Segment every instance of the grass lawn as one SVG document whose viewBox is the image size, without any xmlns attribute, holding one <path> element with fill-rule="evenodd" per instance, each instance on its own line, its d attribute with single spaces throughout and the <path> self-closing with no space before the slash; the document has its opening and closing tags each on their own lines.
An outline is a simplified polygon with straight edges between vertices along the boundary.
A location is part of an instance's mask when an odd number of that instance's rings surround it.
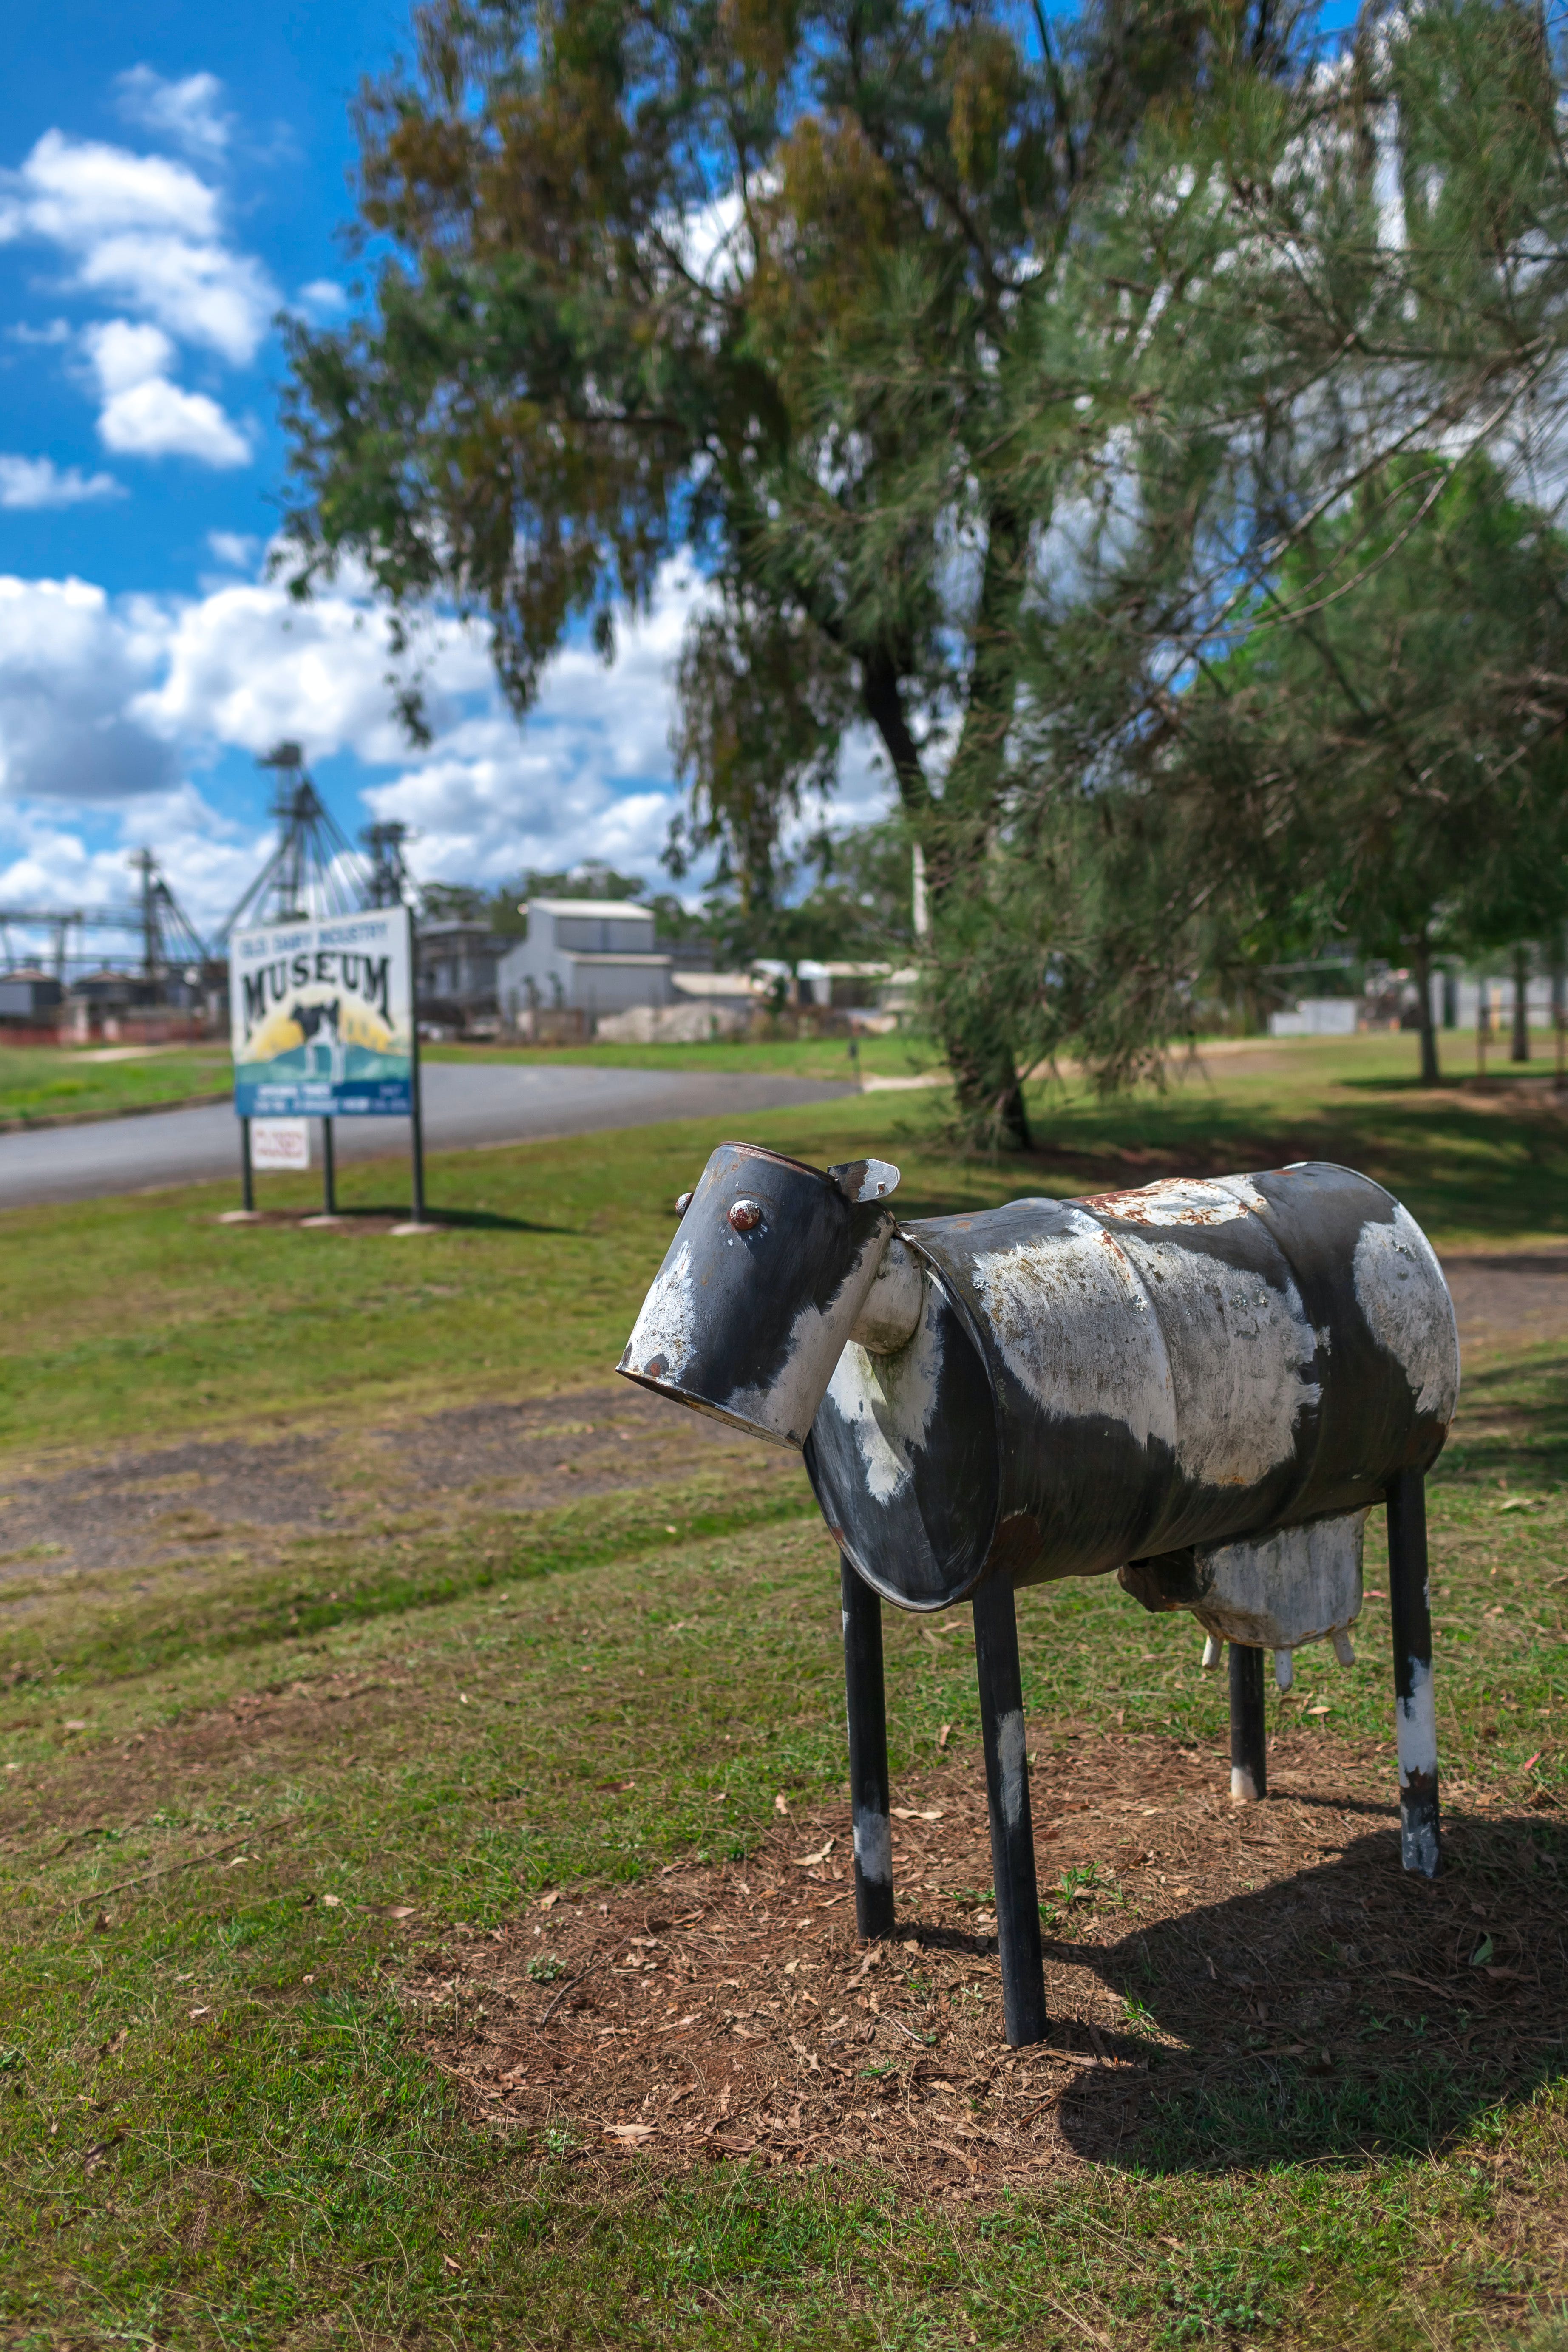
<svg viewBox="0 0 1568 2352">
<path fill-rule="evenodd" d="M 931 1040 L 914 1032 L 858 1037 L 853 1057 L 846 1036 L 804 1036 L 643 1045 L 596 1041 L 572 1046 L 533 1046 L 507 1045 L 432 1045 L 423 1049 L 427 1059 L 466 1061 L 485 1060 L 572 1063 L 598 1066 L 674 1070 L 761 1071 L 843 1080 L 858 1071 L 879 1076 L 902 1076 L 936 1071 L 942 1057 Z"/>
<path fill-rule="evenodd" d="M 1331 2065 L 1262 2022 L 1194 2091 L 1179 2034 L 1150 2025 L 1142 2118 L 1117 2154 L 1055 2161 L 1035 2185 L 932 2200 L 888 2168 L 709 2154 L 682 2170 L 589 2143 L 569 2116 L 521 2129 L 480 2122 L 448 2077 L 474 1953 L 529 1934 L 548 1892 L 582 1914 L 675 1865 L 719 1870 L 760 1850 L 782 1791 L 798 1810 L 842 1805 L 845 1769 L 833 1558 L 797 1471 L 763 1478 L 753 1449 L 628 1469 L 622 1486 L 529 1510 L 399 1488 L 374 1468 L 387 1431 L 416 1445 L 464 1402 L 561 1398 L 541 1444 L 576 1446 L 670 1230 L 670 1208 L 718 1133 L 690 1126 L 437 1160 L 439 1235 L 216 1226 L 219 1189 L 8 1215 L 0 1273 L 7 1386 L 0 1507 L 72 1465 L 113 1518 L 119 1449 L 159 1447 L 171 1507 L 195 1506 L 198 1444 L 342 1462 L 345 1504 L 305 1538 L 243 1520 L 92 1572 L 0 1557 L 0 2341 L 19 2346 L 1066 2346 L 1560 2347 L 1568 2313 L 1568 2018 L 1530 1989 L 1562 1982 L 1562 1949 L 1515 1953 L 1500 1923 L 1515 1890 L 1568 1877 L 1568 1347 L 1477 1361 L 1431 1502 L 1444 1766 L 1461 1827 L 1439 1898 L 1456 1925 L 1445 1980 L 1390 1995 L 1350 1929 L 1323 1929 L 1310 1970 L 1333 2011 Z M 909 1213 L 1320 1154 L 1363 1165 L 1399 1192 L 1440 1243 L 1511 1250 L 1568 1233 L 1566 1129 L 1544 1100 L 1419 1093 L 1406 1039 L 1297 1045 L 1131 1103 L 1040 1090 L 1040 1151 L 1026 1165 L 961 1160 L 942 1142 L 940 1097 L 880 1097 L 767 1115 L 747 1131 L 818 1161 L 872 1147 L 903 1165 Z M 1223 1784 L 1224 1706 L 1184 1617 L 1151 1620 L 1107 1581 L 1024 1596 L 1025 1699 L 1040 1745 L 1126 1738 Z M 1369 1598 L 1361 1665 L 1312 1664 L 1276 1718 L 1310 1765 L 1392 1786 L 1384 1607 Z M 907 1786 L 980 1771 L 972 1662 L 889 1620 L 893 1770 Z M 1150 1937 L 1150 1980 L 1126 2018 L 1170 2018 L 1198 1948 Z M 1137 1945 L 1140 1881 L 1100 1882 L 1076 1935 Z M 416 1979 L 452 1988 L 440 2042 L 409 1991 Z M 364 1165 L 342 1176 L 349 1203 L 374 1209 L 384 1180 Z M 1313 1893 L 1287 1876 L 1269 1899 L 1307 1917 Z M 900 2000 L 914 2001 L 918 1962 L 894 1958 Z M 889 2059 L 864 2095 L 906 2095 Z"/>
<path fill-rule="evenodd" d="M 0 1046 L 0 1121 L 39 1121 L 62 1116 L 100 1117 L 206 1097 L 224 1092 L 231 1084 L 231 1063 L 226 1046 L 205 1045 L 164 1049 L 120 1060 L 97 1060 L 98 1048 L 83 1050 Z"/>
</svg>

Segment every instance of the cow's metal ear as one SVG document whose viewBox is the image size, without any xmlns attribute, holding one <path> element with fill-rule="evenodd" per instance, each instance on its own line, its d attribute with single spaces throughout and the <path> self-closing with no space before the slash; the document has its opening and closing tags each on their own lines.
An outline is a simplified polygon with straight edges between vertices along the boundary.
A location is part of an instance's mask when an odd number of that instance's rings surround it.
<svg viewBox="0 0 1568 2352">
<path fill-rule="evenodd" d="M 875 1159 L 868 1159 L 832 1167 L 827 1171 L 828 1177 L 852 1204 L 872 1202 L 891 1194 L 900 1182 L 900 1171 L 895 1165 Z"/>
</svg>

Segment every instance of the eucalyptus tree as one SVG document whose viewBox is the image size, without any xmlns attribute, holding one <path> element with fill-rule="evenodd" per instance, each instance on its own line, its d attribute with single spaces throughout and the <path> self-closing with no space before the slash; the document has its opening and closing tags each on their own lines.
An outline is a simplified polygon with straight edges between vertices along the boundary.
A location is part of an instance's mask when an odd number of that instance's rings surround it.
<svg viewBox="0 0 1568 2352">
<path fill-rule="evenodd" d="M 607 653 L 622 610 L 648 603 L 663 563 L 689 549 L 712 584 L 681 661 L 677 750 L 692 790 L 673 856 L 720 842 L 746 891 L 767 898 L 782 826 L 834 777 L 847 728 L 870 726 L 929 877 L 935 1015 L 970 1133 L 1006 1146 L 1028 1140 L 1016 1059 L 1039 993 L 1016 950 L 1049 932 L 1037 889 L 1016 866 L 1017 729 L 1041 550 L 1058 506 L 1148 400 L 1148 367 L 1125 364 L 1126 323 L 1092 300 L 1107 217 L 1122 243 L 1137 180 L 1140 144 L 1152 129 L 1167 162 L 1219 88 L 1290 89 L 1306 69 L 1293 16 L 1278 0 L 1096 0 L 1054 26 L 1040 6 L 991 0 L 434 0 L 416 14 L 415 63 L 363 95 L 358 213 L 376 266 L 373 302 L 340 332 L 293 331 L 289 419 L 298 498 L 289 523 L 299 593 L 352 555 L 405 618 L 443 599 L 488 623 L 500 681 L 521 714 L 567 629 L 586 625 Z M 1115 297 L 1157 328 L 1157 305 L 1136 293 Z"/>
</svg>

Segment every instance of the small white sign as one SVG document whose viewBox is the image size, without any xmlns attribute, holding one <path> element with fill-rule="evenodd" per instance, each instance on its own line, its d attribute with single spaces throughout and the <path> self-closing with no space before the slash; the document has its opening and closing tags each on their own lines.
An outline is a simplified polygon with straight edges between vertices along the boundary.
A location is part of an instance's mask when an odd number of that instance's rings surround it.
<svg viewBox="0 0 1568 2352">
<path fill-rule="evenodd" d="M 291 1118 L 253 1119 L 250 1128 L 250 1150 L 253 1169 L 307 1171 L 310 1166 L 310 1122 L 306 1118 Z"/>
</svg>

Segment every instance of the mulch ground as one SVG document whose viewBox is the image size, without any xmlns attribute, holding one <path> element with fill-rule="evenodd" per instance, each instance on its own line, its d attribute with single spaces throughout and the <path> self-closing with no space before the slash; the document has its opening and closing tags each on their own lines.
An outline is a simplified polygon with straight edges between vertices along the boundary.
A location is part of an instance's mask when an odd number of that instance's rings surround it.
<svg viewBox="0 0 1568 2352">
<path fill-rule="evenodd" d="M 958 1759 L 899 1790 L 893 1853 L 901 1927 L 889 1943 L 856 1943 L 847 1805 L 783 1812 L 744 1860 L 674 1866 L 635 1890 L 549 1891 L 508 1927 L 460 1932 L 404 1984 L 431 2058 L 456 2084 L 471 2119 L 495 2132 L 524 2128 L 539 2149 L 617 2160 L 635 2151 L 668 2168 L 739 2158 L 784 2168 L 871 2160 L 921 2195 L 984 2198 L 1069 2165 L 1133 2158 L 1151 2109 L 1217 2079 L 1284 2065 L 1327 2079 L 1403 2065 L 1414 2045 L 1474 2076 L 1477 2106 L 1560 2066 L 1568 2011 L 1563 1887 L 1568 1856 L 1561 1815 L 1488 1812 L 1484 1797 L 1451 1790 L 1447 1874 L 1432 1885 L 1400 1870 L 1391 1758 L 1351 1755 L 1321 1737 L 1283 1734 L 1272 1746 L 1268 1803 L 1233 1813 L 1220 1759 L 1159 1739 L 1082 1735 L 1039 1758 L 1032 1779 L 1051 2027 L 1046 2045 L 1010 2053 L 1004 2040 L 986 1822 L 978 1759 Z"/>
</svg>

